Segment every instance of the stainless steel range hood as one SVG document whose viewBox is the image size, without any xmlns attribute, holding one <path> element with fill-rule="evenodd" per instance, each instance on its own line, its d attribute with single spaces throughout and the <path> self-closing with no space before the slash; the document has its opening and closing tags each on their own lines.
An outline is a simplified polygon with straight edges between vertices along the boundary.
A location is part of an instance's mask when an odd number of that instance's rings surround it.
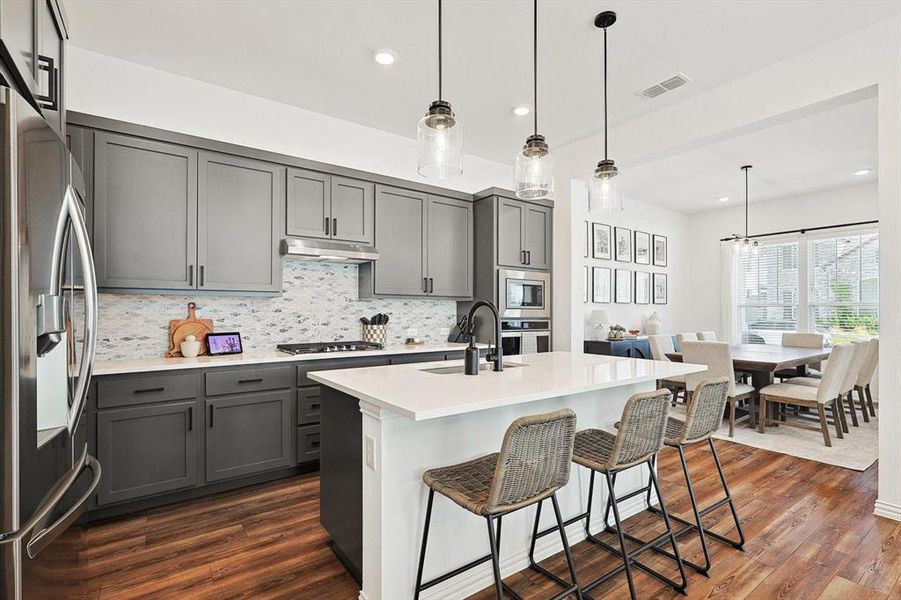
<svg viewBox="0 0 901 600">
<path fill-rule="evenodd" d="M 283 239 L 281 243 L 281 253 L 302 260 L 322 262 L 332 262 L 348 264 L 359 264 L 377 260 L 380 256 L 374 247 L 365 245 L 356 245 L 323 240 L 295 239 Z"/>
</svg>

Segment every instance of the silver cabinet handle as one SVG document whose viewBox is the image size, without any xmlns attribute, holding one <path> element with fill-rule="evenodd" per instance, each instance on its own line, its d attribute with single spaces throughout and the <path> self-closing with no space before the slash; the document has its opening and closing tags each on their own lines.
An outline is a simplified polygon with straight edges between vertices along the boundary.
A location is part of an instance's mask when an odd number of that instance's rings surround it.
<svg viewBox="0 0 901 600">
<path fill-rule="evenodd" d="M 96 348 L 98 311 L 98 294 L 92 253 L 87 229 L 81 207 L 83 203 L 76 189 L 70 184 L 66 191 L 64 200 L 71 220 L 82 264 L 85 312 L 84 319 L 85 330 L 82 345 L 82 354 L 74 393 L 73 404 L 70 408 L 68 427 L 70 435 L 74 435 L 75 430 L 82 415 L 88 392 L 92 369 Z"/>
</svg>

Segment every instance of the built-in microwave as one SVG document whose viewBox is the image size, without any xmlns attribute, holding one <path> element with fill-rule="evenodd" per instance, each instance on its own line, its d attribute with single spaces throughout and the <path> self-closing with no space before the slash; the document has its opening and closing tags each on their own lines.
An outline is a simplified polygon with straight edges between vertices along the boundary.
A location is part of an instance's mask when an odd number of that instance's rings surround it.
<svg viewBox="0 0 901 600">
<path fill-rule="evenodd" d="M 549 319 L 551 315 L 550 306 L 550 273 L 531 271 L 499 269 L 498 274 L 498 287 L 499 311 L 503 319 L 518 318 L 542 318 Z"/>
</svg>

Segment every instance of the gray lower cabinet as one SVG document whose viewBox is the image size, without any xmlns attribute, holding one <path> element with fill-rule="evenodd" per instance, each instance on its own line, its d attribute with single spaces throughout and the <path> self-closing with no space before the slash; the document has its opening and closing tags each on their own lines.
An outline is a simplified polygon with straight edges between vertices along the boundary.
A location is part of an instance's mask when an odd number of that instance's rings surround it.
<svg viewBox="0 0 901 600">
<path fill-rule="evenodd" d="M 205 474 L 207 482 L 215 481 L 287 466 L 294 464 L 293 447 L 293 435 L 295 426 L 292 420 L 291 405 L 295 396 L 291 389 L 272 392 L 231 396 L 205 400 L 206 420 L 205 444 L 206 456 Z"/>
<path fill-rule="evenodd" d="M 473 210 L 470 202 L 436 196 L 429 196 L 427 222 L 427 275 L 429 279 L 429 295 L 466 298 L 472 296 L 473 278 Z"/>
<path fill-rule="evenodd" d="M 102 479 L 98 489 L 98 504 L 103 505 L 195 486 L 198 482 L 197 471 L 197 450 L 196 435 L 199 423 L 195 401 L 152 404 L 146 406 L 98 411 L 97 416 L 97 445 L 98 459 L 103 467 Z"/>
<path fill-rule="evenodd" d="M 281 260 L 279 253 L 281 199 L 283 195 L 284 168 L 268 163 L 233 156 L 201 152 L 199 158 L 197 259 L 198 265 L 198 290 L 280 292 L 282 283 Z"/>
<path fill-rule="evenodd" d="M 290 167 L 287 171 L 286 235 L 291 236 L 326 239 L 371 244 L 374 237 L 374 183 Z"/>
<path fill-rule="evenodd" d="M 195 287 L 197 219 L 197 151 L 186 147 L 97 131 L 94 136 L 94 256 L 98 286 L 104 288 L 186 289 Z"/>
<path fill-rule="evenodd" d="M 499 266 L 545 270 L 550 269 L 552 236 L 551 208 L 508 198 L 498 198 L 497 207 L 497 261 Z"/>
<path fill-rule="evenodd" d="M 375 204 L 375 243 L 380 255 L 379 261 L 361 266 L 361 286 L 365 283 L 365 274 L 370 268 L 373 279 L 371 294 L 382 295 L 427 296 L 426 251 L 425 237 L 428 196 L 422 193 L 384 186 L 377 186 Z"/>
</svg>

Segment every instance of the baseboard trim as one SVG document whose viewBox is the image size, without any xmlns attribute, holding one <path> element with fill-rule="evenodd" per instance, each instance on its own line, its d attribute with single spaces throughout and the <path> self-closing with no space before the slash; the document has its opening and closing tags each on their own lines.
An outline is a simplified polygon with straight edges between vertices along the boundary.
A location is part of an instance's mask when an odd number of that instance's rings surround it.
<svg viewBox="0 0 901 600">
<path fill-rule="evenodd" d="M 887 518 L 897 521 L 901 521 L 901 505 L 897 505 L 880 500 L 877 499 L 875 503 L 874 512 L 876 516 Z"/>
</svg>

